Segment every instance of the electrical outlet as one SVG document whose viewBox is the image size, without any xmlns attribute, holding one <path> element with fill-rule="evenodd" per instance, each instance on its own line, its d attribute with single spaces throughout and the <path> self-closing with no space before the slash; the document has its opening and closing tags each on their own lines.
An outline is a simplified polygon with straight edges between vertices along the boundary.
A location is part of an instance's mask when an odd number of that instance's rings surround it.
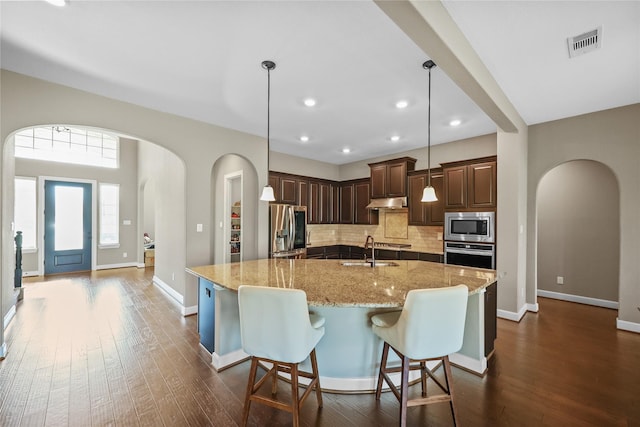
<svg viewBox="0 0 640 427">
<path fill-rule="evenodd" d="M 175 273 L 172 273 L 172 281 L 175 281 Z"/>
<path fill-rule="evenodd" d="M 127 258 L 128 255 L 127 252 L 123 252 L 123 258 Z"/>
<path fill-rule="evenodd" d="M 564 280 L 563 276 L 557 276 L 557 284 L 562 285 L 564 284 Z"/>
</svg>

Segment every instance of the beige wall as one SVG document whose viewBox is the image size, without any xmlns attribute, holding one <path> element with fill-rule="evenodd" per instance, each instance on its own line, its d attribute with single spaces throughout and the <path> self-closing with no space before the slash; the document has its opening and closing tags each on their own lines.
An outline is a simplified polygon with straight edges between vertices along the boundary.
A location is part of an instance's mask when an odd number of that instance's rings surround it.
<svg viewBox="0 0 640 427">
<path fill-rule="evenodd" d="M 331 164 L 298 157 L 271 151 L 269 171 L 283 172 L 287 173 L 336 181 L 340 181 L 340 175 L 339 166 Z"/>
<path fill-rule="evenodd" d="M 248 160 L 255 168 L 256 187 L 261 187 L 267 183 L 266 144 L 263 138 L 148 109 L 7 71 L 1 70 L 2 90 L 0 94 L 0 140 L 4 143 L 12 133 L 22 128 L 40 125 L 66 123 L 78 126 L 87 126 L 105 129 L 141 141 L 148 141 L 164 148 L 175 154 L 183 165 L 188 165 L 184 172 L 184 182 L 170 179 L 175 172 L 170 167 L 162 171 L 172 186 L 179 186 L 185 198 L 174 203 L 174 215 L 167 219 L 185 235 L 184 239 L 176 244 L 184 246 L 184 256 L 179 267 L 175 265 L 171 271 L 176 276 L 161 276 L 161 280 L 173 287 L 177 292 L 184 291 L 184 306 L 194 306 L 197 302 L 197 280 L 184 272 L 184 267 L 209 264 L 213 253 L 211 234 L 216 232 L 213 226 L 211 172 L 216 160 L 225 154 L 234 153 Z M 3 215 L 2 263 L 1 267 L 3 295 L 3 317 L 15 302 L 13 295 L 13 245 L 9 215 Z M 2 212 L 13 212 L 13 159 L 4 154 L 2 176 Z M 267 256 L 268 211 L 266 202 L 257 206 L 258 223 L 257 228 L 258 251 L 261 256 Z M 196 224 L 203 224 L 203 233 L 196 232 Z M 157 270 L 156 275 L 167 273 Z"/>
<path fill-rule="evenodd" d="M 547 173 L 540 181 L 537 200 L 537 225 L 538 233 L 537 254 L 538 289 L 610 301 L 618 301 L 618 283 L 620 228 L 619 192 L 617 181 L 611 170 L 602 164 L 594 161 L 577 160 L 561 164 Z M 557 276 L 563 277 L 565 284 L 557 284 Z"/>
<path fill-rule="evenodd" d="M 538 190 L 541 180 L 545 174 L 560 164 L 574 160 L 593 160 L 606 165 L 614 174 L 618 183 L 620 192 L 620 223 L 619 304 L 618 320 L 623 322 L 640 323 L 640 278 L 640 221 L 640 167 L 640 103 L 630 106 L 613 109 L 551 122 L 530 126 L 529 131 L 528 167 L 528 204 L 527 208 L 529 253 L 527 269 L 527 301 L 534 301 L 539 279 L 536 275 L 537 256 L 535 252 Z"/>
</svg>

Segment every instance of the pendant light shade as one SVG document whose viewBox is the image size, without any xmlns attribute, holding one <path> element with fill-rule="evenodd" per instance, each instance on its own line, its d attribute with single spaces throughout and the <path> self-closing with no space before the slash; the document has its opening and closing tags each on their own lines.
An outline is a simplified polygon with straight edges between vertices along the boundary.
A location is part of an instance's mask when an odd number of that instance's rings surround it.
<svg viewBox="0 0 640 427">
<path fill-rule="evenodd" d="M 423 63 L 423 68 L 428 69 L 429 74 L 428 81 L 428 116 L 427 125 L 428 129 L 427 136 L 427 145 L 428 175 L 427 186 L 424 188 L 422 197 L 421 202 L 433 202 L 438 201 L 435 190 L 431 185 L 430 155 L 430 148 L 431 144 L 430 141 L 431 103 L 431 69 L 437 65 L 434 62 L 430 60 Z"/>
<path fill-rule="evenodd" d="M 267 172 L 269 172 L 270 148 L 270 73 L 277 65 L 272 61 L 266 60 L 261 63 L 263 68 L 267 70 L 268 79 L 267 90 Z M 268 183 L 263 189 L 262 194 L 260 198 L 261 201 L 269 201 L 267 202 L 275 201 L 275 197 L 274 192 L 272 187 Z"/>
<path fill-rule="evenodd" d="M 422 197 L 421 202 L 433 202 L 438 201 L 435 191 L 435 190 L 432 186 L 428 186 L 423 189 L 423 193 Z"/>
<path fill-rule="evenodd" d="M 271 186 L 267 184 L 263 189 L 262 194 L 260 198 L 261 201 L 275 201 L 274 191 L 272 187 Z"/>
</svg>

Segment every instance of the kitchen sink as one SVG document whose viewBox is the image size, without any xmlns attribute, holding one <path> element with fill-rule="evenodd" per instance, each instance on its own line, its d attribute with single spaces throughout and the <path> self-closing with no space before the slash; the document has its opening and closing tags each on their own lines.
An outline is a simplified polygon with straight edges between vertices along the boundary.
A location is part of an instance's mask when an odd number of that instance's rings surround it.
<svg viewBox="0 0 640 427">
<path fill-rule="evenodd" d="M 366 261 L 348 261 L 342 263 L 343 266 L 352 267 L 350 266 L 371 267 L 373 263 Z M 394 262 L 380 261 L 376 261 L 374 265 L 376 267 L 384 267 L 397 266 L 400 265 Z"/>
</svg>

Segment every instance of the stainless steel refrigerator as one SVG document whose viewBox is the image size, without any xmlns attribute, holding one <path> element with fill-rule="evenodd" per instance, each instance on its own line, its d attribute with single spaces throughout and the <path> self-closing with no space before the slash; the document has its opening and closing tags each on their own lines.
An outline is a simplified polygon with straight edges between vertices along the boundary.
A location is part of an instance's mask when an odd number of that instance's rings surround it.
<svg viewBox="0 0 640 427">
<path fill-rule="evenodd" d="M 305 206 L 298 206 L 279 204 L 272 204 L 270 207 L 270 257 L 293 257 L 306 258 L 307 229 L 307 212 Z"/>
</svg>

